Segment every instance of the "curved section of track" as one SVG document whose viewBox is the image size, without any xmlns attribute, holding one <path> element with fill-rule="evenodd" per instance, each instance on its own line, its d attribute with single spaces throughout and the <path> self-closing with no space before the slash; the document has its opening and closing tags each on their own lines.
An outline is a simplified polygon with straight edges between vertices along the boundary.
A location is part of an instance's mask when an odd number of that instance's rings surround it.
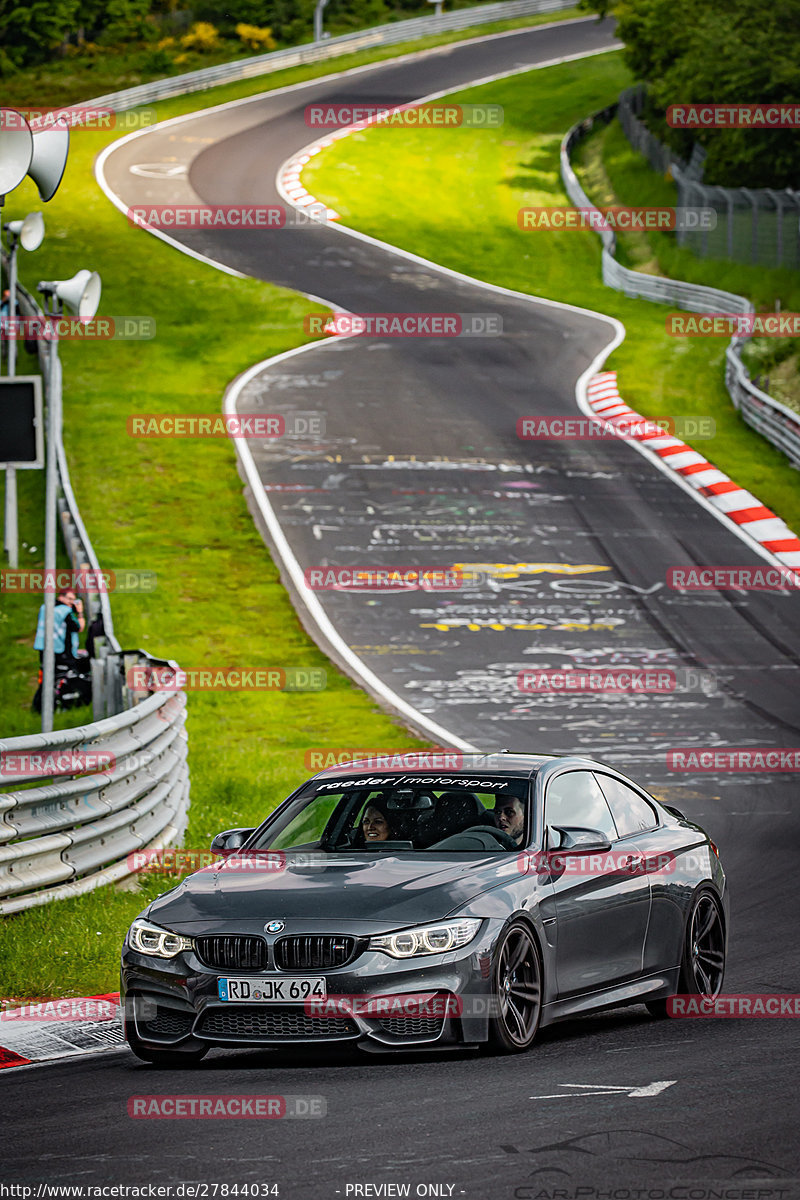
<svg viewBox="0 0 800 1200">
<path fill-rule="evenodd" d="M 660 788 L 677 782 L 665 765 L 668 746 L 793 745 L 799 736 L 796 691 L 800 646 L 794 596 L 682 594 L 667 589 L 667 569 L 688 562 L 758 563 L 758 556 L 624 442 L 519 442 L 515 426 L 520 414 L 575 415 L 575 386 L 596 368 L 621 331 L 609 318 L 494 288 L 336 226 L 268 233 L 182 231 L 180 242 L 222 264 L 320 296 L 338 308 L 364 312 L 494 312 L 503 319 L 501 339 L 336 339 L 249 370 L 231 400 L 243 411 L 323 410 L 327 427 L 324 441 L 239 446 L 264 523 L 279 527 L 297 567 L 291 583 L 301 607 L 309 608 L 298 570 L 323 563 L 370 565 L 489 564 L 488 581 L 454 595 L 324 592 L 312 598 L 352 657 L 390 693 L 462 744 L 589 751 L 638 772 Z M 207 203 L 272 203 L 279 166 L 309 139 L 303 108 L 313 102 L 400 103 L 476 80 L 599 50 L 611 42 L 607 27 L 584 21 L 447 48 L 174 121 L 117 145 L 103 164 L 108 187 L 126 204 L 198 198 Z M 529 695 L 518 690 L 519 671 L 613 664 L 675 668 L 686 686 L 665 695 Z M 145 180 L 130 168 L 169 157 L 186 168 L 178 180 Z"/>
</svg>

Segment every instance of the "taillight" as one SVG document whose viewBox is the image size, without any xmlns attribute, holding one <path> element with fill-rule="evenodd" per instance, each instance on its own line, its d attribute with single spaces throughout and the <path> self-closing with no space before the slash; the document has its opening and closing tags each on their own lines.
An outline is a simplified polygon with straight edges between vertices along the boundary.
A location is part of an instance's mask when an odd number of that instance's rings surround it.
<svg viewBox="0 0 800 1200">
<path fill-rule="evenodd" d="M 709 843 L 710 847 L 718 859 L 720 858 L 719 850 L 715 843 L 709 838 Z"/>
</svg>

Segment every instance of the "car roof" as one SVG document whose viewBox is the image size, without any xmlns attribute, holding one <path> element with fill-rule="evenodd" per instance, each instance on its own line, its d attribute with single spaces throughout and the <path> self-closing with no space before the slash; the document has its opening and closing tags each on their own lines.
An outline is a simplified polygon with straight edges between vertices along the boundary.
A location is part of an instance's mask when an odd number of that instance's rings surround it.
<svg viewBox="0 0 800 1200">
<path fill-rule="evenodd" d="M 469 754 L 454 750 L 399 751 L 333 765 L 313 775 L 313 779 L 330 779 L 350 777 L 355 774 L 379 772 L 383 775 L 409 776 L 414 774 L 427 775 L 434 771 L 442 777 L 448 774 L 460 776 L 466 772 L 523 777 L 530 777 L 545 765 L 556 762 L 571 762 L 585 766 L 600 766 L 587 759 L 553 755 L 520 753 L 508 751 Z"/>
</svg>

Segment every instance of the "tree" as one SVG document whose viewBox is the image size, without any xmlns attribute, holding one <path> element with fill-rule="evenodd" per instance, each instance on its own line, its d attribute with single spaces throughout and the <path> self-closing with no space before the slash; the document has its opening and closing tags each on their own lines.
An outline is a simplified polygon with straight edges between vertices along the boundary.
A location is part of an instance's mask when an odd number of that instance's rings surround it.
<svg viewBox="0 0 800 1200">
<path fill-rule="evenodd" d="M 672 104 L 747 103 L 796 103 L 800 89 L 800 0 L 775 0 L 767 7 L 746 0 L 604 0 L 585 0 L 585 7 L 617 19 L 617 33 L 625 45 L 624 56 L 635 77 L 648 85 L 648 105 L 645 118 L 653 133 L 686 158 L 695 140 L 707 150 L 704 181 L 725 186 L 796 187 L 800 169 L 800 137 L 797 130 L 701 129 L 690 132 L 669 128 L 664 116 Z"/>
<path fill-rule="evenodd" d="M 30 0 L 22 5 L 14 0 L 0 0 L 0 73 L 7 74 L 19 68 L 44 61 L 51 56 L 53 49 L 60 44 L 76 23 L 78 14 L 78 0 Z"/>
</svg>

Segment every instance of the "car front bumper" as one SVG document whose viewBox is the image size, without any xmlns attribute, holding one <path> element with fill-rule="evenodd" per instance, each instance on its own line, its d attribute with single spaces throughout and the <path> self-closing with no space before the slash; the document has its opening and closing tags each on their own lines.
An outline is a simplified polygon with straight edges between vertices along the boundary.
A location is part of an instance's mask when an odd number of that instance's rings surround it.
<svg viewBox="0 0 800 1200">
<path fill-rule="evenodd" d="M 222 969 L 206 966 L 192 949 L 168 960 L 145 956 L 125 945 L 122 956 L 121 997 L 126 1030 L 148 1049 L 188 1051 L 205 1046 L 283 1046 L 290 1044 L 352 1043 L 364 1049 L 387 1050 L 421 1046 L 433 1047 L 484 1042 L 488 1036 L 488 1022 L 492 1011 L 491 972 L 493 947 L 504 921 L 486 919 L 476 937 L 461 950 L 411 959 L 395 959 L 383 953 L 367 950 L 342 968 L 299 971 Z M 219 997 L 218 980 L 228 976 L 271 979 L 298 975 L 325 976 L 328 996 L 326 1006 L 303 1001 L 283 1003 L 224 1001 Z"/>
</svg>

